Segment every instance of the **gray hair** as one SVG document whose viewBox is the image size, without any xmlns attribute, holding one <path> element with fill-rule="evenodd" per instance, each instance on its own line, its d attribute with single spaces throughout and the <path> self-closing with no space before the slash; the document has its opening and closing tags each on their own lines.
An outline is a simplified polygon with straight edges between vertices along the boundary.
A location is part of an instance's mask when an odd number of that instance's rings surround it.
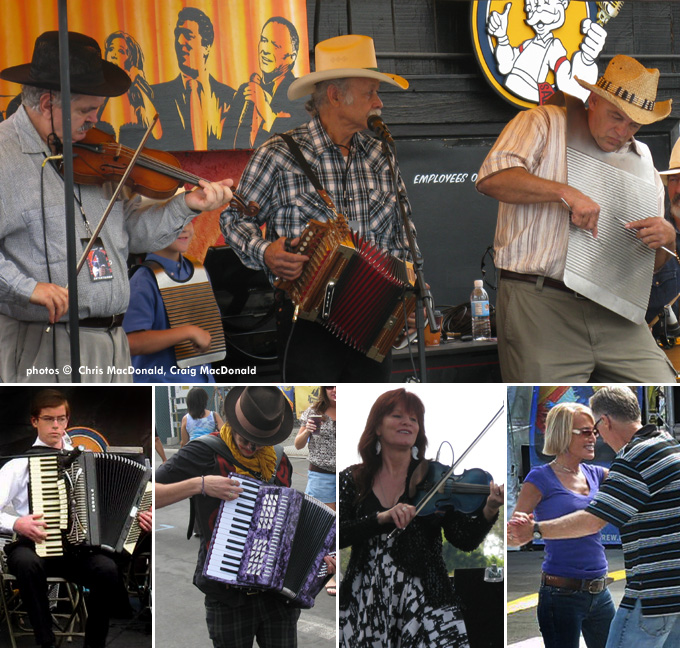
<svg viewBox="0 0 680 648">
<path fill-rule="evenodd" d="M 336 86 L 344 97 L 346 103 L 349 105 L 353 103 L 354 97 L 350 90 L 350 78 L 341 78 L 322 81 L 316 84 L 310 99 L 306 102 L 305 107 L 308 113 L 314 117 L 318 115 L 321 108 L 328 102 L 327 89 L 332 85 Z"/>
<path fill-rule="evenodd" d="M 40 110 L 40 98 L 45 94 L 52 94 L 52 105 L 61 108 L 61 90 L 49 90 L 45 88 L 37 88 L 33 86 L 25 85 L 21 85 L 21 102 L 26 108 L 30 108 L 33 110 Z M 79 94 L 71 94 L 71 103 L 80 98 L 86 96 Z"/>
<path fill-rule="evenodd" d="M 641 414 L 639 404 L 636 396 L 630 388 L 622 386 L 611 386 L 609 387 L 603 387 L 597 390 L 590 399 L 590 407 L 595 414 L 596 418 L 600 415 L 606 415 L 620 422 L 636 422 L 641 420 Z"/>
</svg>

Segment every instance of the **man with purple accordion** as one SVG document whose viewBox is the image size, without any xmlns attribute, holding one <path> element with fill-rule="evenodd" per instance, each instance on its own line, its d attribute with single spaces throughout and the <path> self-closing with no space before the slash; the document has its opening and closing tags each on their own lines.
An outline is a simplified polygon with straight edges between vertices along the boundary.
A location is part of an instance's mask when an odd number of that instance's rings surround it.
<svg viewBox="0 0 680 648">
<path fill-rule="evenodd" d="M 88 616 L 85 634 L 85 648 L 104 648 L 109 627 L 109 611 L 112 594 L 119 585 L 119 569 L 112 556 L 92 547 L 66 547 L 58 552 L 50 548 L 55 532 L 48 513 L 30 513 L 31 507 L 35 505 L 37 484 L 29 478 L 29 458 L 17 458 L 11 460 L 0 469 L 0 528 L 13 531 L 17 539 L 5 546 L 9 572 L 15 576 L 22 600 L 29 617 L 37 644 L 45 648 L 53 648 L 55 644 L 46 577 L 59 576 L 83 585 L 89 589 L 87 604 Z M 42 457 L 55 457 L 53 450 L 72 451 L 66 431 L 70 414 L 69 403 L 60 391 L 47 388 L 36 395 L 31 405 L 31 423 L 38 433 L 30 454 Z M 151 512 L 139 515 L 140 527 L 145 531 L 151 531 Z M 33 494 L 29 497 L 29 481 Z M 14 513 L 7 512 L 11 504 Z"/>
<path fill-rule="evenodd" d="M 239 192 L 246 201 L 256 201 L 260 211 L 252 218 L 228 207 L 221 215 L 221 228 L 226 241 L 247 267 L 265 270 L 276 288 L 279 363 L 285 381 L 322 383 L 388 381 L 391 371 L 391 342 L 404 328 L 407 313 L 414 308 L 401 306 L 411 288 L 402 261 L 412 261 L 389 162 L 393 162 L 400 196 L 406 215 L 411 212 L 396 160 L 381 141 L 363 132 L 370 126 L 389 138 L 379 116 L 383 104 L 377 92 L 381 81 L 405 89 L 409 83 L 399 76 L 378 71 L 373 41 L 370 37 L 352 34 L 331 38 L 315 45 L 316 71 L 296 79 L 289 87 L 288 98 L 292 101 L 311 95 L 305 107 L 313 119 L 283 135 L 274 135 L 255 151 L 240 179 Z M 376 275 L 368 274 L 359 288 L 350 288 L 357 276 L 356 265 L 371 273 L 371 262 L 362 267 L 355 254 L 337 277 L 335 262 L 330 265 L 326 254 L 321 270 L 310 248 L 338 250 L 339 246 L 307 244 L 304 236 L 316 222 L 332 225 L 343 221 L 342 233 L 358 237 L 396 268 L 390 278 L 400 289 L 391 302 L 378 305 L 389 291 Z M 323 312 L 317 316 L 318 307 L 300 307 L 300 302 L 283 282 L 297 282 L 304 294 L 325 294 Z M 382 321 L 372 320 L 376 312 L 386 312 Z M 307 290 L 313 282 L 322 289 Z M 380 344 L 379 354 L 371 350 Z"/>
<path fill-rule="evenodd" d="M 293 499 L 300 495 L 291 490 L 292 466 L 280 445 L 291 433 L 293 426 L 293 413 L 282 392 L 276 387 L 252 386 L 231 388 L 224 401 L 224 418 L 226 422 L 222 429 L 189 442 L 156 470 L 155 483 L 156 507 L 163 507 L 187 498 L 192 498 L 192 508 L 196 516 L 200 543 L 194 583 L 205 595 L 206 617 L 209 634 L 215 648 L 250 648 L 256 638 L 260 648 L 294 648 L 297 644 L 297 624 L 301 607 L 310 607 L 283 593 L 281 588 L 265 586 L 259 581 L 246 583 L 245 558 L 259 542 L 265 554 L 274 547 L 278 554 L 293 553 L 288 532 L 276 536 L 251 538 L 252 521 L 264 510 L 258 490 L 275 493 L 282 491 Z M 324 551 L 317 560 L 330 562 Z M 217 563 L 216 574 L 209 569 L 212 562 Z M 329 537 L 334 547 L 334 531 Z M 269 556 L 264 556 L 263 562 L 268 565 Z"/>
</svg>

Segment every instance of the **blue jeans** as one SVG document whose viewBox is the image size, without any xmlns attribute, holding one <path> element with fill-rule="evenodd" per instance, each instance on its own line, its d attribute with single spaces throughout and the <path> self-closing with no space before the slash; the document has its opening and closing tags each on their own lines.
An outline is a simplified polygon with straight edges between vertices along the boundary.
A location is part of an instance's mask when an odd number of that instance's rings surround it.
<svg viewBox="0 0 680 648">
<path fill-rule="evenodd" d="M 615 608 L 608 589 L 604 589 L 600 594 L 593 594 L 545 585 L 540 587 L 537 613 L 540 630 L 543 637 L 545 648 L 578 648 L 581 632 L 589 648 L 605 648 L 610 625 L 615 613 Z"/>
<path fill-rule="evenodd" d="M 641 616 L 641 604 L 638 599 L 633 609 L 619 608 L 612 623 L 609 638 L 605 648 L 621 648 L 635 646 L 642 648 L 659 648 L 663 647 L 674 648 L 680 646 L 680 615 L 669 615 L 649 617 Z"/>
</svg>

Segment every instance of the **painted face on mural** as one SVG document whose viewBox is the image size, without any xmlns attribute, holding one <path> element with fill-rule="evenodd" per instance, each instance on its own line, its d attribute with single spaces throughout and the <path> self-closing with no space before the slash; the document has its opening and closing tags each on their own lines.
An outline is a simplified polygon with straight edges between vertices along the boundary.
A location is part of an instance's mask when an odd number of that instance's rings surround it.
<svg viewBox="0 0 680 648">
<path fill-rule="evenodd" d="M 258 50 L 259 63 L 263 74 L 275 77 L 287 73 L 295 63 L 297 53 L 294 48 L 289 30 L 286 25 L 275 22 L 270 22 L 262 29 Z"/>
<path fill-rule="evenodd" d="M 202 46 L 202 39 L 198 27 L 198 22 L 187 20 L 177 26 L 175 30 L 175 48 L 179 67 L 181 71 L 191 77 L 195 78 L 204 67 L 210 51 L 210 46 Z"/>
<path fill-rule="evenodd" d="M 126 42 L 123 38 L 114 38 L 109 45 L 105 54 L 106 60 L 114 64 L 123 69 L 129 69 L 129 62 L 128 64 L 129 55 Z"/>
<path fill-rule="evenodd" d="M 557 29 L 563 25 L 565 21 L 565 12 L 568 5 L 568 0 L 525 0 L 525 10 L 527 17 L 526 24 L 530 26 L 538 36 L 543 36 Z"/>
</svg>

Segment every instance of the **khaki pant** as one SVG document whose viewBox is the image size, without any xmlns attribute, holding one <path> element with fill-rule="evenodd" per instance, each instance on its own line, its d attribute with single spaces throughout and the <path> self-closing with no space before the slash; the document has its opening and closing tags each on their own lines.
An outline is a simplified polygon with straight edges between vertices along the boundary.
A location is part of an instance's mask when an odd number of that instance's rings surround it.
<svg viewBox="0 0 680 648">
<path fill-rule="evenodd" d="M 133 382 L 132 373 L 119 373 L 116 369 L 127 371 L 131 364 L 127 338 L 122 326 L 109 330 L 101 328 L 79 328 L 81 369 L 71 367 L 69 328 L 66 324 L 53 325 L 46 333 L 47 323 L 23 322 L 0 314 L 0 381 L 5 383 L 48 382 L 73 383 L 73 373 L 79 371 L 81 382 Z"/>
<path fill-rule="evenodd" d="M 497 324 L 499 356 L 503 381 L 511 383 L 532 383 L 573 384 L 591 382 L 624 383 L 674 383 L 676 379 L 675 371 L 663 352 L 655 342 L 646 324 L 637 325 L 594 302 L 560 290 L 540 285 L 506 279 L 500 280 L 497 308 Z"/>
</svg>

